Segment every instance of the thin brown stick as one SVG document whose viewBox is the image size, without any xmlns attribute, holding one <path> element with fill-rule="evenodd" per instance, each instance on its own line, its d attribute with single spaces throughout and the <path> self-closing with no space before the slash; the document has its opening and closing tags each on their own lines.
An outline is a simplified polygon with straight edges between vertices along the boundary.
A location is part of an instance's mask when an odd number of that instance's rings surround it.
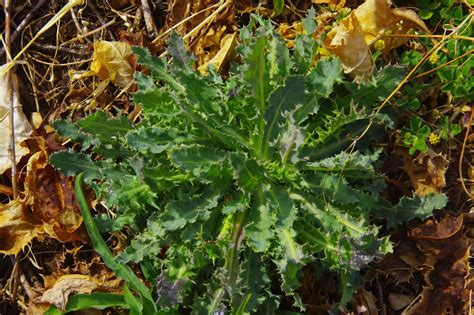
<svg viewBox="0 0 474 315">
<path fill-rule="evenodd" d="M 93 3 L 93 1 L 87 1 L 87 5 L 94 13 L 97 17 L 102 26 L 105 26 L 107 23 L 102 16 Z M 108 28 L 107 27 L 107 31 L 111 39 L 114 40 L 116 39 L 112 31 Z"/>
<path fill-rule="evenodd" d="M 11 171 L 12 191 L 13 199 L 18 199 L 17 184 L 17 168 L 16 164 L 15 141 L 14 109 L 14 101 L 13 88 L 12 71 L 11 69 L 6 72 L 7 82 L 7 98 L 10 102 L 10 107 L 9 109 L 10 113 L 9 117 L 10 129 L 10 153 L 12 170 Z M 4 3 L 5 27 L 5 50 L 7 53 L 7 62 L 11 62 L 11 26 L 12 0 L 5 0 Z M 17 299 L 17 292 L 19 277 L 18 260 L 16 255 L 11 255 L 10 259 L 13 265 L 12 278 L 10 290 L 12 293 L 12 299 L 15 303 Z"/>
<path fill-rule="evenodd" d="M 15 27 L 15 30 L 11 36 L 10 40 L 10 44 L 14 42 L 31 20 L 38 9 L 43 6 L 46 1 L 47 0 L 39 0 L 37 4 L 32 8 L 19 25 Z M 0 58 L 4 58 L 3 57 L 5 53 L 5 49 L 3 48 L 1 49 L 0 50 Z M 12 25 L 12 21 L 10 21 L 10 25 Z"/>
<path fill-rule="evenodd" d="M 17 170 L 16 163 L 15 140 L 15 134 L 13 93 L 12 75 L 11 70 L 6 73 L 8 82 L 7 87 L 7 97 L 10 101 L 10 113 L 9 117 L 10 131 L 10 153 L 12 169 L 11 173 L 11 177 L 13 193 L 13 197 L 15 200 L 18 196 L 17 187 Z M 4 9 L 5 19 L 5 50 L 7 53 L 7 62 L 11 61 L 11 12 L 12 0 L 6 0 Z"/>
<path fill-rule="evenodd" d="M 470 132 L 473 120 L 474 110 L 474 105 L 471 109 L 470 118 L 469 116 L 468 126 L 466 127 L 466 131 L 462 145 L 459 159 L 459 163 L 458 168 L 459 176 L 463 190 L 468 195 L 470 199 L 473 199 L 473 194 L 467 189 L 463 175 L 463 160 L 466 146 L 467 142 Z"/>
<path fill-rule="evenodd" d="M 433 72 L 452 63 L 457 61 L 457 60 L 461 59 L 467 55 L 472 54 L 474 51 L 474 50 L 471 50 L 451 60 L 434 68 L 420 74 L 412 78 L 415 79 L 416 79 L 423 76 Z"/>
<path fill-rule="evenodd" d="M 423 34 L 397 34 L 393 35 L 387 35 L 390 37 L 399 37 L 418 38 L 440 38 L 442 39 L 446 37 L 446 35 L 434 34 L 429 35 Z M 474 37 L 465 36 L 459 35 L 454 35 L 449 38 L 454 39 L 463 40 L 474 41 Z"/>
<path fill-rule="evenodd" d="M 146 27 L 149 34 L 155 37 L 158 33 L 158 29 L 153 19 L 153 16 L 151 12 L 151 8 L 148 0 L 141 0 L 141 4 Z"/>
</svg>

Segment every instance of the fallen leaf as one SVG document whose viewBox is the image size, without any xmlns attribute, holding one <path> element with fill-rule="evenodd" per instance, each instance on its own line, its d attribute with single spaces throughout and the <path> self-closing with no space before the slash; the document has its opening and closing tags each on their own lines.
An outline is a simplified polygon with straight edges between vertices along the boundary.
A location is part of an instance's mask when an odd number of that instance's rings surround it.
<svg viewBox="0 0 474 315">
<path fill-rule="evenodd" d="M 0 204 L 0 253 L 8 255 L 16 255 L 38 235 L 43 231 L 41 222 L 34 217 L 32 213 L 27 210 L 23 201 L 17 200 L 13 200 L 6 204 Z"/>
<path fill-rule="evenodd" d="M 376 304 L 376 299 L 372 293 L 366 290 L 363 287 L 358 290 L 353 299 L 354 301 L 355 302 L 350 304 L 355 304 L 356 308 L 361 311 L 359 312 L 361 313 L 369 315 L 377 315 L 378 313 L 378 308 Z"/>
<path fill-rule="evenodd" d="M 27 197 L 27 204 L 30 205 L 35 216 L 44 222 L 44 229 L 46 233 L 62 242 L 66 242 L 74 240 L 85 240 L 85 233 L 80 228 L 83 220 L 77 203 L 75 199 L 73 184 L 72 180 L 63 176 L 48 163 L 47 153 L 44 151 L 39 151 L 31 156 L 28 162 L 27 169 L 27 175 L 25 181 L 25 193 Z"/>
<path fill-rule="evenodd" d="M 365 34 L 366 43 L 369 45 L 375 42 L 376 40 L 381 39 L 385 42 L 385 47 L 382 51 L 385 53 L 407 42 L 410 38 L 398 37 L 396 35 L 403 35 L 408 33 L 412 29 L 430 32 L 425 24 L 418 16 L 415 11 L 402 8 L 391 9 L 392 2 L 388 0 L 367 0 L 350 14 L 355 14 L 361 24 L 362 30 Z"/>
<path fill-rule="evenodd" d="M 431 150 L 426 153 L 422 153 L 416 158 L 411 157 L 406 151 L 399 151 L 404 157 L 404 164 L 403 169 L 409 177 L 416 194 L 422 196 L 432 193 L 440 192 L 446 185 L 445 175 L 447 170 L 448 162 L 442 155 L 438 154 Z"/>
<path fill-rule="evenodd" d="M 214 69 L 219 72 L 224 64 L 230 59 L 231 59 L 234 53 L 235 47 L 237 43 L 237 33 L 232 34 L 225 35 L 222 41 L 222 47 L 213 58 L 204 64 L 199 67 L 198 69 L 203 75 L 207 74 L 207 68 L 212 65 L 216 68 Z"/>
<path fill-rule="evenodd" d="M 44 292 L 42 296 L 38 297 L 36 300 L 37 303 L 48 303 L 56 306 L 59 310 L 64 311 L 67 304 L 68 298 L 70 294 L 75 293 L 91 293 L 99 287 L 98 280 L 90 276 L 77 274 L 69 274 L 61 276 L 57 279 L 52 287 Z"/>
<path fill-rule="evenodd" d="M 90 66 L 90 70 L 85 72 L 71 72 L 70 75 L 72 79 L 79 79 L 84 77 L 96 75 L 101 80 L 109 80 L 121 88 L 127 87 L 133 80 L 134 70 L 132 66 L 134 56 L 130 44 L 125 42 L 111 41 L 105 41 L 101 40 L 94 44 L 94 49 L 93 60 Z"/>
<path fill-rule="evenodd" d="M 411 295 L 401 294 L 395 293 L 391 292 L 388 297 L 390 306 L 393 310 L 398 311 L 403 309 L 407 306 L 413 301 L 415 297 Z"/>
<path fill-rule="evenodd" d="M 362 79 L 371 77 L 372 63 L 369 47 L 378 40 L 383 41 L 383 47 L 382 52 L 387 53 L 392 49 L 405 43 L 410 39 L 396 35 L 406 35 L 411 29 L 430 32 L 424 23 L 413 10 L 401 8 L 392 9 L 390 0 L 366 0 L 363 4 L 356 8 L 349 16 L 345 18 L 327 34 L 324 44 L 329 51 L 340 58 L 346 73 L 350 73 L 353 77 Z"/>
<path fill-rule="evenodd" d="M 411 305 L 402 313 L 408 315 L 441 314 L 463 314 L 464 308 L 466 303 L 469 299 L 470 289 L 468 286 L 469 281 L 468 277 L 470 272 L 469 262 L 470 254 L 470 242 L 464 235 L 463 230 L 464 224 L 464 215 L 455 216 L 447 215 L 436 221 L 432 219 L 416 227 L 409 232 L 410 237 L 414 240 L 425 258 L 424 268 L 422 269 L 424 278 L 426 284 L 420 294 L 420 298 L 417 303 Z"/>
<path fill-rule="evenodd" d="M 327 50 L 339 57 L 346 73 L 350 73 L 353 77 L 363 79 L 371 76 L 372 64 L 372 60 L 369 48 L 365 41 L 365 34 L 363 31 L 360 23 L 356 16 L 351 14 L 340 22 L 341 23 L 329 32 L 324 40 L 324 44 Z"/>
<path fill-rule="evenodd" d="M 8 95 L 9 82 L 6 75 L 4 76 L 0 76 L 0 175 L 12 166 L 10 152 L 10 110 L 11 102 L 13 101 L 14 110 L 15 142 L 15 155 L 16 163 L 18 163 L 22 157 L 28 154 L 29 150 L 23 141 L 29 138 L 32 132 L 32 128 L 22 109 L 22 106 L 19 102 L 18 84 L 16 75 L 12 74 L 11 76 L 13 85 L 14 93 Z M 4 65 L 0 67 L 0 71 L 7 66 Z"/>
<path fill-rule="evenodd" d="M 460 231 L 463 225 L 463 215 L 455 216 L 447 215 L 439 222 L 432 219 L 428 220 L 424 223 L 412 229 L 409 234 L 411 238 L 416 239 L 426 239 L 435 240 L 446 239 L 451 237 Z"/>
</svg>

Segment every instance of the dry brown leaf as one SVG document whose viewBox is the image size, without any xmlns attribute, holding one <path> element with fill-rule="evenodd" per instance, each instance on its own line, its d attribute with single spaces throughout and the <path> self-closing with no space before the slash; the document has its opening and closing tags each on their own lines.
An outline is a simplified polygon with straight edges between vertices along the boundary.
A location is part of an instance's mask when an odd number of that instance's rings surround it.
<svg viewBox="0 0 474 315">
<path fill-rule="evenodd" d="M 10 144 L 10 107 L 12 99 L 7 92 L 9 83 L 6 75 L 0 78 L 0 175 L 2 174 L 11 167 Z M 32 128 L 22 109 L 22 105 L 19 103 L 18 94 L 18 84 L 16 75 L 12 74 L 13 85 L 15 92 L 13 97 L 14 107 L 15 144 L 16 163 L 18 163 L 21 158 L 29 153 L 29 150 L 23 141 L 29 138 L 32 132 Z M 2 65 L 0 70 L 4 69 L 6 65 Z"/>
<path fill-rule="evenodd" d="M 390 293 L 388 298 L 390 306 L 393 310 L 398 311 L 403 309 L 407 306 L 413 301 L 415 297 L 411 295 L 400 294 L 396 293 Z"/>
<path fill-rule="evenodd" d="M 385 43 L 385 47 L 382 51 L 386 52 L 405 43 L 409 38 L 398 37 L 395 35 L 403 35 L 407 33 L 412 29 L 430 32 L 425 24 L 418 16 L 415 11 L 402 8 L 391 9 L 391 1 L 385 0 L 367 0 L 351 13 L 357 17 L 365 34 L 366 43 L 370 45 L 378 39 L 382 39 Z"/>
<path fill-rule="evenodd" d="M 75 240 L 85 240 L 84 233 L 80 229 L 82 222 L 82 218 L 79 208 L 75 199 L 73 184 L 71 180 L 63 176 L 50 165 L 48 164 L 47 153 L 44 151 L 39 151 L 30 157 L 27 167 L 27 174 L 25 182 L 25 193 L 28 199 L 27 204 L 30 205 L 35 216 L 44 222 L 44 229 L 46 233 L 60 241 L 65 242 Z"/>
<path fill-rule="evenodd" d="M 70 73 L 72 79 L 79 79 L 84 77 L 96 75 L 101 80 L 109 80 L 121 88 L 125 88 L 132 82 L 133 78 L 134 70 L 131 64 L 133 61 L 133 53 L 130 44 L 125 42 L 111 41 L 105 41 L 101 40 L 94 44 L 94 51 L 93 60 L 90 66 L 90 70 L 85 72 Z"/>
<path fill-rule="evenodd" d="M 18 200 L 14 200 L 6 204 L 0 204 L 0 254 L 16 255 L 43 230 L 41 222 L 35 219 L 31 212 L 28 211 L 25 206 L 23 201 Z"/>
<path fill-rule="evenodd" d="M 368 315 L 377 315 L 378 313 L 378 308 L 376 303 L 376 299 L 373 294 L 369 291 L 365 290 L 365 288 L 361 287 L 357 292 L 354 297 L 356 309 L 361 311 L 359 312 Z"/>
<path fill-rule="evenodd" d="M 219 72 L 224 64 L 233 57 L 234 52 L 237 42 L 237 32 L 232 34 L 228 34 L 223 37 L 221 44 L 221 48 L 213 58 L 198 68 L 202 75 L 207 75 L 207 70 L 209 66 L 214 65 L 215 69 Z"/>
<path fill-rule="evenodd" d="M 365 78 L 369 77 L 372 69 L 372 61 L 369 48 L 365 41 L 365 35 L 362 30 L 361 25 L 356 16 L 351 14 L 340 22 L 341 23 L 329 32 L 324 40 L 325 47 L 332 53 L 338 56 L 346 73 L 348 73 L 357 78 Z"/>
<path fill-rule="evenodd" d="M 408 38 L 396 36 L 406 34 L 412 29 L 430 32 L 424 23 L 413 10 L 400 8 L 392 9 L 390 0 L 367 0 L 356 9 L 337 26 L 328 33 L 324 43 L 327 49 L 340 58 L 346 73 L 350 73 L 353 77 L 362 79 L 370 77 L 372 66 L 372 62 L 370 54 L 369 46 L 379 39 L 383 41 L 383 52 L 385 53 L 407 42 Z"/>
<path fill-rule="evenodd" d="M 409 177 L 416 194 L 420 196 L 424 196 L 431 193 L 439 192 L 446 186 L 445 175 L 447 170 L 448 162 L 442 155 L 437 154 L 431 150 L 424 154 L 421 154 L 416 158 L 411 157 L 407 152 L 403 151 L 402 155 L 404 156 L 405 162 L 403 168 Z"/>
<path fill-rule="evenodd" d="M 44 292 L 42 296 L 38 297 L 35 302 L 40 303 L 48 303 L 56 306 L 60 310 L 64 311 L 67 304 L 68 298 L 70 294 L 75 293 L 81 294 L 82 293 L 91 293 L 99 287 L 99 283 L 97 279 L 87 275 L 75 274 L 70 274 L 68 275 L 63 275 L 57 279 L 52 287 Z"/>
<path fill-rule="evenodd" d="M 425 257 L 424 269 L 423 272 L 426 285 L 420 295 L 421 297 L 417 303 L 410 306 L 402 313 L 408 315 L 441 314 L 463 314 L 464 307 L 469 298 L 470 290 L 468 286 L 470 269 L 469 265 L 470 251 L 470 243 L 463 233 L 464 221 L 464 215 L 455 216 L 447 215 L 438 220 L 431 219 L 424 223 L 416 227 L 409 232 L 410 237 L 415 241 Z"/>
</svg>

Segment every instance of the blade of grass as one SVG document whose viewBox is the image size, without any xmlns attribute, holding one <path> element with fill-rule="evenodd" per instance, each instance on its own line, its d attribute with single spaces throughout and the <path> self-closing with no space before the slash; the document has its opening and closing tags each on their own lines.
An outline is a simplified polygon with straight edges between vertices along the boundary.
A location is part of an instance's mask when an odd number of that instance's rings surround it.
<svg viewBox="0 0 474 315">
<path fill-rule="evenodd" d="M 91 294 L 81 294 L 73 295 L 68 298 L 68 302 L 64 313 L 94 308 L 99 310 L 103 310 L 107 308 L 118 307 L 128 309 L 129 307 L 125 301 L 123 295 L 110 293 L 100 292 L 96 292 Z M 43 314 L 50 315 L 63 314 L 56 306 L 52 306 Z"/>
<path fill-rule="evenodd" d="M 94 221 L 90 211 L 81 186 L 83 179 L 83 172 L 77 176 L 75 183 L 75 193 L 80 206 L 81 212 L 88 234 L 92 241 L 93 246 L 104 262 L 117 276 L 125 280 L 127 284 L 128 284 L 142 296 L 144 300 L 144 311 L 156 312 L 156 306 L 153 301 L 153 299 L 149 290 L 132 271 L 128 266 L 120 264 L 116 262 L 112 253 L 101 235 L 99 230 Z"/>
</svg>

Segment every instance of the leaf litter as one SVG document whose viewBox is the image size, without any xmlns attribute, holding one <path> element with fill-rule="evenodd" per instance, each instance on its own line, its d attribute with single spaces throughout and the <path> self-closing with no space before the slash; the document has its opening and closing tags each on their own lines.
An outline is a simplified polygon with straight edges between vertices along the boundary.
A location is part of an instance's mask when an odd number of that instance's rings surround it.
<svg viewBox="0 0 474 315">
<path fill-rule="evenodd" d="M 413 287 L 410 294 L 403 294 L 396 290 L 390 293 L 388 303 L 395 308 L 402 309 L 411 304 L 410 314 L 421 314 L 433 311 L 429 307 L 441 298 L 446 299 L 446 303 L 439 306 L 445 310 L 450 307 L 457 310 L 461 307 L 455 296 L 465 296 L 467 289 L 459 291 L 460 286 L 469 288 L 469 284 L 460 280 L 468 277 L 465 234 L 469 234 L 470 220 L 448 219 L 439 221 L 429 221 L 420 225 L 420 230 L 412 229 L 408 243 L 415 244 L 416 249 L 406 245 L 402 253 L 396 251 L 401 258 L 396 264 L 406 266 L 412 271 L 397 271 L 397 284 L 412 283 Z M 45 161 L 48 155 L 41 151 L 25 152 L 24 157 L 29 157 L 24 190 L 26 201 L 19 202 L 13 201 L 2 205 L 2 210 L 13 218 L 12 222 L 22 229 L 16 230 L 24 235 L 5 234 L 15 240 L 6 253 L 20 252 L 23 247 L 40 234 L 47 235 L 66 242 L 82 238 L 79 227 L 81 218 L 77 216 L 77 207 L 74 203 L 70 179 L 59 178 Z M 389 1 L 366 1 L 335 27 L 336 31 L 326 48 L 340 57 L 347 71 L 358 77 L 365 78 L 371 75 L 373 64 L 369 62 L 374 43 L 379 40 L 384 40 L 383 54 L 387 54 L 391 50 L 407 42 L 407 38 L 397 37 L 396 34 L 409 34 L 411 29 L 426 31 L 426 27 L 414 12 L 404 9 L 393 9 Z M 232 55 L 229 40 L 235 33 L 235 12 L 270 12 L 270 9 L 236 4 L 236 7 L 231 6 L 212 21 L 217 27 L 209 25 L 192 37 L 188 44 L 198 57 L 198 64 L 205 70 L 210 63 L 215 63 L 218 71 L 227 60 L 227 55 Z M 414 161 L 408 157 L 405 161 L 404 171 L 408 174 L 412 185 L 417 194 L 422 195 L 445 188 L 445 176 L 447 169 L 446 159 L 441 156 L 421 156 Z M 215 3 L 210 1 L 199 1 L 193 5 L 185 1 L 169 1 L 169 7 L 175 13 L 167 15 L 168 20 L 163 32 L 186 18 Z M 106 62 L 97 62 L 90 69 L 90 75 L 106 81 L 114 77 L 118 87 L 122 88 L 131 82 L 129 75 L 121 76 L 129 70 L 115 72 L 113 67 L 108 71 Z M 74 282 L 85 284 L 76 292 L 87 291 L 95 280 L 91 278 L 84 278 L 84 282 L 74 280 L 77 274 L 71 273 L 71 289 L 68 289 L 67 281 L 62 284 L 61 276 L 55 280 L 47 280 L 49 291 L 56 286 L 62 292 L 74 292 Z M 356 297 L 365 306 L 357 310 L 373 312 L 380 297 L 374 292 L 361 289 Z M 182 36 L 186 34 L 211 14 L 212 9 L 199 16 L 192 18 L 178 29 Z M 426 282 L 418 303 L 408 303 L 409 299 L 414 299 L 420 292 L 416 287 L 416 280 L 413 275 L 419 273 L 423 274 Z M 344 37 L 351 32 L 358 38 L 353 47 L 360 47 L 354 51 L 364 54 L 349 54 L 350 45 L 345 48 Z M 55 304 L 62 307 L 67 300 L 67 294 L 51 295 L 58 297 L 51 300 Z M 85 77 L 78 80 L 82 86 L 89 85 L 89 90 L 108 93 L 109 87 L 105 87 L 100 91 L 89 83 L 83 84 Z M 48 196 L 53 187 L 61 187 L 58 191 L 59 196 Z M 124 8 L 135 3 L 123 1 L 125 3 L 113 6 Z M 453 247 L 446 254 L 455 257 L 450 260 L 445 258 L 444 253 L 449 246 Z M 54 204 L 52 211 L 45 211 L 44 204 Z M 133 62 L 121 57 L 114 61 L 121 63 L 123 59 L 127 60 L 129 66 L 133 67 Z M 82 107 L 76 107 L 73 115 L 81 115 Z M 73 88 L 64 86 L 63 92 L 72 91 Z M 24 141 L 18 152 L 28 147 Z M 59 102 L 53 97 L 49 97 L 49 102 Z M 445 272 L 448 276 L 440 278 L 441 271 Z M 31 134 L 25 133 L 25 140 L 31 138 Z M 423 225 L 431 227 L 438 226 L 434 231 Z M 71 113 L 69 109 L 60 114 Z M 404 241 L 398 246 L 403 248 Z M 103 102 L 104 106 L 112 102 Z M 117 102 L 120 107 L 124 104 Z"/>
</svg>

